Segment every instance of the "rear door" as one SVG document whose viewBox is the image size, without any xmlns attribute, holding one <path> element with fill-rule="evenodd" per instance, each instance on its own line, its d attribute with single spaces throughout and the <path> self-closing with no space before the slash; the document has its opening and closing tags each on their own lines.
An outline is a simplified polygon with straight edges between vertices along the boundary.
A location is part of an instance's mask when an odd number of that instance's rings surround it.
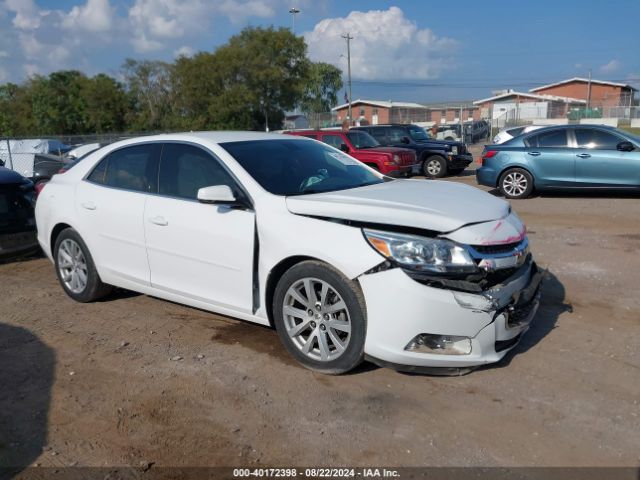
<svg viewBox="0 0 640 480">
<path fill-rule="evenodd" d="M 592 186 L 639 186 L 640 172 L 640 155 L 638 151 L 625 152 L 617 150 L 617 145 L 626 139 L 613 133 L 602 129 L 585 127 L 578 127 L 574 129 L 576 145 L 575 151 L 576 161 L 576 183 L 584 187 Z"/>
<path fill-rule="evenodd" d="M 575 154 L 574 149 L 569 147 L 567 129 L 555 129 L 528 136 L 525 140 L 525 149 L 524 156 L 525 160 L 532 168 L 535 178 L 535 182 L 540 185 L 551 186 L 570 186 L 575 184 Z"/>
<path fill-rule="evenodd" d="M 387 134 L 387 127 L 375 127 L 377 128 L 372 128 L 367 131 L 370 135 L 374 137 L 381 145 L 385 146 L 389 145 Z"/>
<path fill-rule="evenodd" d="M 221 162 L 209 152 L 197 146 L 183 143 L 166 143 L 163 148 L 160 166 L 158 195 L 150 196 L 147 202 L 144 215 L 144 227 L 151 274 L 151 286 L 165 291 L 182 295 L 195 300 L 251 313 L 253 297 L 252 293 L 255 223 L 255 215 L 253 211 L 231 208 L 227 206 L 201 203 L 196 199 L 199 188 L 217 185 L 228 185 L 237 197 L 245 193 Z"/>
<path fill-rule="evenodd" d="M 161 148 L 161 143 L 150 143 L 120 148 L 112 152 L 101 161 L 84 180 L 78 184 L 76 192 L 76 208 L 81 221 L 78 226 L 79 232 L 87 244 L 94 260 L 101 271 L 123 280 L 149 286 L 150 276 L 146 251 L 143 218 L 145 203 L 149 194 L 157 191 L 157 171 Z"/>
</svg>

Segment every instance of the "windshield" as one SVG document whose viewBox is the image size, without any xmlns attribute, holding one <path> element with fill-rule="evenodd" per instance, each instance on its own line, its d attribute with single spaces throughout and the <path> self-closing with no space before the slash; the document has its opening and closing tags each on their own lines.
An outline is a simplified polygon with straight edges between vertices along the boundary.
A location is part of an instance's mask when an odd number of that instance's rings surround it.
<svg viewBox="0 0 640 480">
<path fill-rule="evenodd" d="M 379 147 L 380 143 L 367 133 L 360 131 L 350 131 L 347 135 L 350 141 L 355 147 L 357 149 L 362 149 Z"/>
<path fill-rule="evenodd" d="M 429 140 L 429 136 L 423 128 L 414 126 L 410 126 L 412 127 L 408 127 L 408 131 L 411 138 L 415 141 L 425 141 Z"/>
<path fill-rule="evenodd" d="M 220 144 L 264 189 L 275 195 L 300 195 L 348 189 L 385 182 L 385 177 L 374 172 L 350 156 L 321 143 L 307 140 L 286 140 L 263 140 L 234 142 Z"/>
</svg>

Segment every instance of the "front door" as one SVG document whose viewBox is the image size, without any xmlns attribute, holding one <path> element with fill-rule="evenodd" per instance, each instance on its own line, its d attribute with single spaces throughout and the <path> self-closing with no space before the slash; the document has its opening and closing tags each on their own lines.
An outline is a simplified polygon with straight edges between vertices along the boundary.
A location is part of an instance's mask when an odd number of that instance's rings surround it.
<svg viewBox="0 0 640 480">
<path fill-rule="evenodd" d="M 638 180 L 640 176 L 640 163 L 637 159 L 638 151 L 625 152 L 617 150 L 617 145 L 625 139 L 613 133 L 595 128 L 577 128 L 574 130 L 576 139 L 576 181 L 579 185 L 587 187 L 608 186 L 638 186 Z"/>
<path fill-rule="evenodd" d="M 536 183 L 545 186 L 571 186 L 575 184 L 575 150 L 569 147 L 566 129 L 555 129 L 530 136 L 525 139 L 526 148 L 523 156 L 534 171 Z"/>
<path fill-rule="evenodd" d="M 144 223 L 152 286 L 170 292 L 215 305 L 250 312 L 252 308 L 253 265 L 255 222 L 255 213 L 251 211 L 198 202 L 197 193 L 200 188 L 216 185 L 229 185 L 237 196 L 243 194 L 237 183 L 217 159 L 207 151 L 193 145 L 180 143 L 166 143 L 163 148 L 159 176 L 159 195 L 149 197 L 145 208 Z"/>
</svg>

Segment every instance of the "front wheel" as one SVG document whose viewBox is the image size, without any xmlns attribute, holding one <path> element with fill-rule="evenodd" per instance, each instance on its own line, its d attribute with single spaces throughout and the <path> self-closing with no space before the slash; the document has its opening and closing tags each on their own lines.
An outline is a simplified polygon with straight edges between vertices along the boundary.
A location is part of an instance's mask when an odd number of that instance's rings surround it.
<svg viewBox="0 0 640 480">
<path fill-rule="evenodd" d="M 515 199 L 523 199 L 529 197 L 533 191 L 533 179 L 529 172 L 523 169 L 517 168 L 513 168 L 504 172 L 501 176 L 499 182 L 499 188 L 501 192 L 506 198 Z"/>
<path fill-rule="evenodd" d="M 444 177 L 447 173 L 447 165 L 445 160 L 442 156 L 434 155 L 427 158 L 423 163 L 423 171 L 424 175 L 430 178 L 440 178 Z"/>
<path fill-rule="evenodd" d="M 302 365 L 312 370 L 328 374 L 341 374 L 351 370 L 361 363 L 364 357 L 364 344 L 366 332 L 366 323 L 364 298 L 359 286 L 328 265 L 317 261 L 305 261 L 294 266 L 286 272 L 278 282 L 273 299 L 274 322 L 278 334 L 287 351 Z"/>
<path fill-rule="evenodd" d="M 57 276 L 63 289 L 70 297 L 79 302 L 86 303 L 102 298 L 111 292 L 112 287 L 102 282 L 99 276 L 92 258 L 86 245 L 78 233 L 73 228 L 67 228 L 60 233 L 56 240 L 53 252 Z"/>
</svg>

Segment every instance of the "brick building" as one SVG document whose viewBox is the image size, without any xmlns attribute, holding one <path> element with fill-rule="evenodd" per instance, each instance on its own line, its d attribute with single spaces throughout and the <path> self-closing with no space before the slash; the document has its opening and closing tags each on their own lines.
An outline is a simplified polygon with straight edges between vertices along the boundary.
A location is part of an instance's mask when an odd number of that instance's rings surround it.
<svg viewBox="0 0 640 480">
<path fill-rule="evenodd" d="M 591 107 L 633 106 L 635 100 L 634 95 L 637 89 L 627 84 L 591 79 L 590 84 L 590 97 L 589 94 L 589 80 L 585 78 L 575 77 L 573 78 L 531 89 L 530 92 L 542 95 L 551 95 L 576 98 L 588 101 Z"/>
</svg>

